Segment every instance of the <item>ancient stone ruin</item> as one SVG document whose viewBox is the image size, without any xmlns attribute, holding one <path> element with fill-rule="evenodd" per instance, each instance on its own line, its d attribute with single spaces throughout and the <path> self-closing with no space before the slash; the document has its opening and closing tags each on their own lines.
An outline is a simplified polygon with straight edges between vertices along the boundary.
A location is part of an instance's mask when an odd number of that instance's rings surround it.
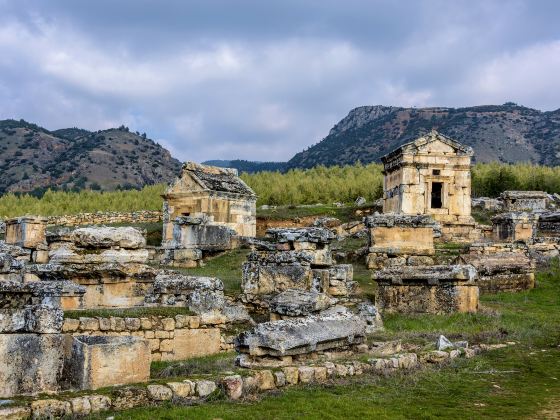
<svg viewBox="0 0 560 420">
<path fill-rule="evenodd" d="M 242 288 L 244 301 L 258 308 L 269 310 L 272 300 L 280 293 L 293 289 L 306 292 L 313 292 L 326 295 L 340 299 L 347 299 L 355 292 L 357 284 L 353 280 L 353 270 L 351 264 L 334 264 L 329 244 L 335 239 L 334 235 L 330 230 L 322 228 L 288 228 L 286 229 L 270 229 L 266 232 L 270 242 L 261 242 L 256 244 L 256 249 L 248 257 L 247 262 L 243 264 Z M 317 295 L 316 299 L 327 302 L 327 298 Z"/>
<path fill-rule="evenodd" d="M 435 131 L 432 132 L 398 148 L 382 158 L 384 169 L 384 179 L 383 212 L 411 215 L 427 214 L 442 224 L 442 240 L 467 241 L 475 238 L 476 234 L 475 222 L 471 215 L 471 182 L 470 167 L 473 150 Z"/>
<path fill-rule="evenodd" d="M 254 237 L 256 233 L 256 193 L 240 179 L 235 169 L 215 167 L 188 162 L 183 165 L 181 176 L 169 187 L 164 195 L 163 236 L 163 246 L 174 240 L 174 225 L 176 218 L 180 216 L 201 217 L 207 218 L 207 223 L 219 225 L 231 228 L 241 237 Z"/>
<path fill-rule="evenodd" d="M 545 211 L 549 200 L 548 198 L 548 194 L 542 191 L 504 191 L 500 196 L 503 203 L 503 209 L 510 212 L 521 211 L 519 212 L 528 211 Z"/>
</svg>

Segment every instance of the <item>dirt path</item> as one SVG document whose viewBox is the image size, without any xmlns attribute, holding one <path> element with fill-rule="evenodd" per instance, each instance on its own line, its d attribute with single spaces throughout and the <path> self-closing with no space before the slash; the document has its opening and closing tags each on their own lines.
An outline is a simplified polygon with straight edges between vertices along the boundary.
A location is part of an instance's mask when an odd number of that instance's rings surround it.
<svg viewBox="0 0 560 420">
<path fill-rule="evenodd" d="M 532 420 L 555 419 L 560 419 L 560 397 L 555 397 L 549 401 L 549 403 L 546 408 L 540 411 L 534 416 L 531 418 Z"/>
</svg>

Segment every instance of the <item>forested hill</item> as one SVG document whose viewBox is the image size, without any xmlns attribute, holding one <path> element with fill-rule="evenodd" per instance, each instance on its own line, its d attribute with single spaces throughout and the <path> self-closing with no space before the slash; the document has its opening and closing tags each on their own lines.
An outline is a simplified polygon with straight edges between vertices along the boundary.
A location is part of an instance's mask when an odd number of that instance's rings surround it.
<svg viewBox="0 0 560 420">
<path fill-rule="evenodd" d="M 474 148 L 476 162 L 500 161 L 505 163 L 522 162 L 529 162 L 547 165 L 560 165 L 560 110 L 544 112 L 510 103 L 502 105 L 479 106 L 464 108 L 409 108 L 381 106 L 366 106 L 355 108 L 343 119 L 333 127 L 327 137 L 313 146 L 295 155 L 287 164 L 287 168 L 309 168 L 320 164 L 328 166 L 350 164 L 360 161 L 364 163 L 379 161 L 382 156 L 404 143 L 410 141 L 434 128 L 450 137 Z"/>
<path fill-rule="evenodd" d="M 94 132 L 76 128 L 72 128 L 50 131 L 22 120 L 2 120 L 0 124 L 0 167 L 2 174 L 0 178 L 0 194 L 10 191 L 17 192 L 39 192 L 44 188 L 111 190 L 119 188 L 140 188 L 144 186 L 170 181 L 180 173 L 181 163 L 172 157 L 166 149 L 147 138 L 146 134 L 134 133 L 123 127 Z"/>
</svg>

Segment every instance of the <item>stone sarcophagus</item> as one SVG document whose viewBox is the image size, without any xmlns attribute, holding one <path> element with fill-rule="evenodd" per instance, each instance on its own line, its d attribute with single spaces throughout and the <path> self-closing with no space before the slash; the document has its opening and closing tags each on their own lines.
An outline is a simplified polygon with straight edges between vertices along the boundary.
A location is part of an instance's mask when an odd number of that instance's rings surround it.
<svg viewBox="0 0 560 420">
<path fill-rule="evenodd" d="M 440 234 L 440 225 L 429 216 L 423 215 L 383 214 L 365 217 L 365 223 L 368 230 L 369 242 L 367 261 L 368 268 L 374 269 L 397 265 L 417 265 L 418 261 L 425 265 L 433 264 L 431 257 L 435 252 L 433 237 Z"/>
<path fill-rule="evenodd" d="M 69 338 L 72 343 L 64 368 L 64 375 L 74 387 L 81 390 L 96 389 L 108 386 L 145 382 L 150 378 L 151 353 L 149 340 L 131 336 L 75 336 Z"/>
<path fill-rule="evenodd" d="M 519 241 L 530 242 L 535 238 L 538 219 L 537 215 L 531 213 L 521 212 L 511 212 L 509 213 L 503 213 L 492 217 L 493 232 L 492 233 L 493 239 L 498 242 L 512 242 Z"/>
<path fill-rule="evenodd" d="M 366 334 L 366 322 L 343 307 L 333 307 L 323 313 L 295 319 L 273 321 L 259 324 L 251 330 L 241 333 L 235 341 L 236 349 L 241 355 L 237 362 L 243 366 L 249 366 L 253 363 L 263 359 L 270 359 L 272 363 L 277 362 L 284 362 L 291 363 L 293 358 L 304 357 L 309 354 L 331 350 L 347 348 L 364 342 Z"/>
<path fill-rule="evenodd" d="M 6 220 L 6 225 L 5 240 L 7 244 L 20 246 L 26 248 L 35 248 L 39 245 L 46 245 L 46 235 L 47 219 L 43 217 L 31 216 L 26 216 L 17 218 Z"/>
<path fill-rule="evenodd" d="M 476 282 L 477 276 L 476 269 L 470 265 L 453 265 L 451 266 L 403 266 L 387 268 L 374 272 L 372 277 L 378 284 L 376 295 L 376 306 L 383 312 L 415 313 L 430 313 L 477 312 L 479 302 L 479 289 Z"/>
<path fill-rule="evenodd" d="M 500 196 L 505 211 L 527 211 L 531 212 L 536 211 L 545 211 L 547 206 L 548 198 L 548 193 L 541 191 L 504 191 Z"/>
<path fill-rule="evenodd" d="M 535 284 L 535 260 L 530 257 L 528 248 L 525 244 L 507 243 L 481 243 L 479 244 L 472 244 L 469 249 L 469 253 L 461 256 L 460 258 L 463 263 L 472 265 L 477 269 L 478 275 L 477 283 L 481 293 L 510 292 L 520 291 L 534 288 Z"/>
</svg>

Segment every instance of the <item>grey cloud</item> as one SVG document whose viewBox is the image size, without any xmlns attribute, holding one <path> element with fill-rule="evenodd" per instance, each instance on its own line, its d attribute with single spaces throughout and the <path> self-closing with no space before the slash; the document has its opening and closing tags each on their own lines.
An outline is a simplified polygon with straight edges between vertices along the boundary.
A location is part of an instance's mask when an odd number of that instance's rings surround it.
<svg viewBox="0 0 560 420">
<path fill-rule="evenodd" d="M 558 109 L 559 31 L 556 21 L 560 11 L 560 3 L 553 1 L 333 1 L 164 1 L 133 0 L 125 1 L 0 1 L 0 118 L 24 118 L 52 129 L 74 125 L 96 130 L 125 123 L 135 130 L 144 131 L 170 149 L 180 159 L 242 158 L 260 160 L 283 160 L 321 139 L 351 108 L 366 104 L 467 106 L 481 103 L 513 101 L 543 109 Z"/>
</svg>

